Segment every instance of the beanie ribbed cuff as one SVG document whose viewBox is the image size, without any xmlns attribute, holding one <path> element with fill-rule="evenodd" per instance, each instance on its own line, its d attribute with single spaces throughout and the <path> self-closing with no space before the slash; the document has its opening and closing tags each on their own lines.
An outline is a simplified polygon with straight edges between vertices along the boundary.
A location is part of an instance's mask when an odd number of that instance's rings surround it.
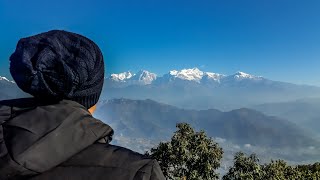
<svg viewBox="0 0 320 180">
<path fill-rule="evenodd" d="M 100 93 L 97 93 L 95 94 L 83 96 L 79 96 L 73 97 L 69 100 L 71 100 L 75 101 L 82 105 L 88 109 L 95 105 L 98 101 L 100 96 Z"/>
</svg>

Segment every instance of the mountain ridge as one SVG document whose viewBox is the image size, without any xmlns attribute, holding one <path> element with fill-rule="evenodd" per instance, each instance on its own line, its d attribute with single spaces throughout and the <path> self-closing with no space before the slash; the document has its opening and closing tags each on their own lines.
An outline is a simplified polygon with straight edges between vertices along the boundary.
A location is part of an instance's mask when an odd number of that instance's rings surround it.
<svg viewBox="0 0 320 180">
<path fill-rule="evenodd" d="M 288 146 L 292 147 L 299 146 L 309 146 L 317 144 L 304 130 L 289 121 L 272 116 L 268 116 L 258 111 L 247 108 L 243 108 L 225 112 L 216 109 L 202 110 L 193 110 L 183 109 L 157 102 L 153 100 L 134 100 L 122 98 L 99 102 L 96 117 L 106 120 L 104 121 L 115 128 L 115 132 L 121 133 L 129 137 L 135 136 L 152 138 L 167 137 L 174 131 L 176 122 L 186 122 L 191 124 L 196 128 L 205 130 L 210 137 L 220 137 L 226 139 L 231 142 L 239 144 L 247 144 L 271 147 L 283 147 Z"/>
</svg>

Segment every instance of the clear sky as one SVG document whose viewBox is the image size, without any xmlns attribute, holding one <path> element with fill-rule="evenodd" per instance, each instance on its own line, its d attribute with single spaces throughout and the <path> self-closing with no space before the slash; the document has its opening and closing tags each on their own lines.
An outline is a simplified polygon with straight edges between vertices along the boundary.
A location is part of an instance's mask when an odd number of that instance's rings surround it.
<svg viewBox="0 0 320 180">
<path fill-rule="evenodd" d="M 0 0 L 0 75 L 9 77 L 9 56 L 14 50 L 19 38 L 32 35 L 53 29 L 62 29 L 82 34 L 94 40 L 102 49 L 106 62 L 106 70 L 108 74 L 121 72 L 130 70 L 134 72 L 143 69 L 162 75 L 170 70 L 175 69 L 198 67 L 202 70 L 227 74 L 232 74 L 238 71 L 243 71 L 251 74 L 260 75 L 270 79 L 297 83 L 302 84 L 320 85 L 320 0 L 191 0 L 69 0 L 56 0 L 52 1 L 40 0 Z"/>
</svg>

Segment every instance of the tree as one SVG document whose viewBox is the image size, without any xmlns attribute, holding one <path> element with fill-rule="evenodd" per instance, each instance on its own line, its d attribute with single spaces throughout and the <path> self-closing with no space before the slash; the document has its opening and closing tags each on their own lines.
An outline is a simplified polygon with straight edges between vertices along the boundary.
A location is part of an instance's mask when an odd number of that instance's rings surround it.
<svg viewBox="0 0 320 180">
<path fill-rule="evenodd" d="M 320 163 L 318 162 L 316 163 L 315 163 L 311 165 L 310 164 L 308 165 L 298 165 L 297 168 L 300 173 L 301 173 L 301 177 L 303 177 L 303 179 L 320 179 Z"/>
<path fill-rule="evenodd" d="M 279 160 L 273 161 L 272 159 L 271 163 L 267 164 L 265 164 L 263 169 L 265 170 L 264 177 L 261 179 L 270 180 L 276 179 L 279 180 L 285 180 L 290 179 L 292 180 L 297 179 L 302 179 L 301 172 L 299 172 L 297 168 L 290 166 L 283 160 Z"/>
<path fill-rule="evenodd" d="M 240 152 L 239 152 L 235 154 L 234 159 L 234 164 L 232 168 L 231 166 L 227 174 L 223 176 L 223 180 L 243 180 L 241 179 L 250 180 L 256 180 L 261 179 L 261 178 L 264 174 L 262 167 L 258 162 L 259 162 L 259 160 L 255 154 L 251 154 L 251 155 L 247 157 L 244 153 Z"/>
<path fill-rule="evenodd" d="M 305 165 L 291 166 L 287 164 L 284 160 L 271 160 L 271 162 L 263 165 L 259 165 L 259 160 L 254 153 L 248 156 L 241 152 L 237 152 L 234 158 L 234 164 L 229 170 L 227 174 L 223 176 L 223 180 L 275 180 L 273 179 L 280 180 L 285 180 L 289 179 L 292 180 L 309 179 L 311 180 L 316 179 L 320 179 L 320 163 L 316 163 L 312 165 Z"/>
<path fill-rule="evenodd" d="M 158 160 L 162 170 L 165 176 L 169 179 L 179 179 L 183 178 L 189 180 L 205 180 L 218 179 L 219 175 L 216 171 L 220 166 L 220 162 L 222 158 L 223 152 L 222 148 L 210 138 L 208 138 L 204 131 L 196 132 L 194 130 L 189 124 L 185 123 L 180 123 L 175 126 L 178 128 L 169 142 L 160 143 L 157 147 L 151 149 L 151 152 L 148 152 L 149 155 Z"/>
</svg>

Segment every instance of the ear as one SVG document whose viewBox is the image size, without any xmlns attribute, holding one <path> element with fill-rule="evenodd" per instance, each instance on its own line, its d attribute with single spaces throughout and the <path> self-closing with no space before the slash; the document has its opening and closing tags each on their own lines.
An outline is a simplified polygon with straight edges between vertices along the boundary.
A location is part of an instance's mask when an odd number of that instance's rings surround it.
<svg viewBox="0 0 320 180">
<path fill-rule="evenodd" d="M 95 105 L 88 109 L 91 114 L 93 114 L 96 109 L 96 103 Z"/>
</svg>

